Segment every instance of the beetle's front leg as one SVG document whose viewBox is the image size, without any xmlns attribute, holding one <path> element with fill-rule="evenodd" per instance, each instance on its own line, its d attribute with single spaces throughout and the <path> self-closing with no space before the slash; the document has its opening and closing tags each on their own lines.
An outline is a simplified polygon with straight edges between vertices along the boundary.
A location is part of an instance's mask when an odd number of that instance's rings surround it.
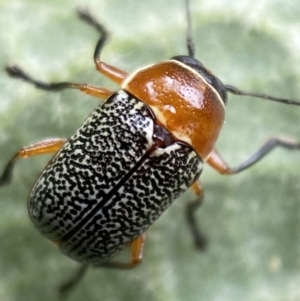
<svg viewBox="0 0 300 301">
<path fill-rule="evenodd" d="M 96 45 L 94 53 L 94 61 L 96 70 L 120 86 L 128 75 L 128 73 L 120 69 L 110 65 L 100 60 L 100 55 L 103 48 L 108 39 L 108 32 L 103 24 L 98 21 L 88 10 L 80 9 L 78 11 L 78 15 L 80 19 L 84 21 L 88 24 L 96 29 L 100 35 L 100 37 Z"/>
<path fill-rule="evenodd" d="M 204 194 L 203 193 L 204 191 L 200 181 L 196 181 L 192 186 L 192 188 L 195 193 L 197 197 L 196 199 L 186 205 L 186 217 L 188 225 L 193 237 L 195 246 L 203 252 L 206 248 L 207 244 L 207 240 L 205 236 L 200 229 L 195 214 L 196 210 L 202 205 L 203 201 Z"/>
<path fill-rule="evenodd" d="M 8 75 L 14 78 L 20 79 L 28 83 L 33 85 L 37 88 L 43 90 L 54 92 L 61 91 L 67 89 L 76 89 L 81 91 L 82 93 L 102 99 L 106 99 L 114 92 L 105 88 L 89 84 L 76 83 L 70 82 L 44 82 L 37 79 L 33 77 L 17 65 L 9 65 L 4 68 Z M 103 62 L 99 59 L 101 52 L 106 42 L 108 37 L 108 33 L 104 26 L 99 22 L 86 10 L 78 10 L 78 14 L 81 19 L 97 30 L 100 35 L 100 37 L 97 43 L 94 53 L 94 60 L 96 68 L 99 72 L 119 85 L 121 85 L 124 80 L 128 74 L 124 71 L 113 66 L 107 64 Z"/>
</svg>

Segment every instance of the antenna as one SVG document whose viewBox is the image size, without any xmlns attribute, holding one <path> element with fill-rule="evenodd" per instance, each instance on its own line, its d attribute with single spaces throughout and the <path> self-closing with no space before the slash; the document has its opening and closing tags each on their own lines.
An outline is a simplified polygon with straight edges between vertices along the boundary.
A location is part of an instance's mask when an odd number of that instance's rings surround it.
<svg viewBox="0 0 300 301">
<path fill-rule="evenodd" d="M 251 92 L 242 91 L 235 87 L 230 85 L 224 85 L 226 91 L 232 94 L 246 96 L 250 96 L 258 98 L 265 99 L 269 100 L 286 104 L 295 105 L 296 105 L 300 106 L 300 102 L 298 101 L 293 100 L 284 98 L 280 98 L 276 97 L 261 93 Z"/>
<path fill-rule="evenodd" d="M 188 56 L 194 58 L 195 53 L 195 49 L 194 44 L 192 37 L 192 30 L 191 17 L 190 8 L 190 4 L 189 0 L 185 0 L 186 17 L 187 27 L 187 31 L 186 40 L 187 44 Z"/>
</svg>

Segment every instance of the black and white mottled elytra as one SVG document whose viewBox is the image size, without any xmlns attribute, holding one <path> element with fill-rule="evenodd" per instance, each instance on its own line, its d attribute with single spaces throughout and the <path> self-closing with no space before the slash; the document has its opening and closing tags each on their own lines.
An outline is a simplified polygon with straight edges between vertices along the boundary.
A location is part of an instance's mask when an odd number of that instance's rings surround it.
<svg viewBox="0 0 300 301">
<path fill-rule="evenodd" d="M 153 135 L 154 127 L 153 115 L 146 105 L 126 92 L 120 90 L 111 96 L 101 105 L 94 110 L 84 123 L 53 158 L 41 174 L 31 192 L 28 201 L 28 210 L 32 220 L 41 233 L 49 239 L 55 241 L 60 241 L 60 249 L 70 257 L 78 261 L 93 264 L 97 264 L 111 257 L 127 246 L 134 239 L 144 232 L 181 193 L 188 189 L 202 171 L 202 161 L 191 147 L 183 143 L 175 142 L 164 148 L 154 147 Z"/>
</svg>

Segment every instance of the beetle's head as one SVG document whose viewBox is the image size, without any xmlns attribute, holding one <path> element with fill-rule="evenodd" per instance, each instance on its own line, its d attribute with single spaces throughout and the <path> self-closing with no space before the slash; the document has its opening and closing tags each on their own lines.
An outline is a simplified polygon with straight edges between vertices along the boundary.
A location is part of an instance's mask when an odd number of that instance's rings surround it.
<svg viewBox="0 0 300 301">
<path fill-rule="evenodd" d="M 194 70 L 204 78 L 207 82 L 209 84 L 217 91 L 225 105 L 227 104 L 227 93 L 223 83 L 206 68 L 204 66 L 201 62 L 194 58 L 190 56 L 184 55 L 178 55 L 180 56 L 175 56 L 170 59 L 175 60 L 180 62 L 188 66 Z"/>
</svg>

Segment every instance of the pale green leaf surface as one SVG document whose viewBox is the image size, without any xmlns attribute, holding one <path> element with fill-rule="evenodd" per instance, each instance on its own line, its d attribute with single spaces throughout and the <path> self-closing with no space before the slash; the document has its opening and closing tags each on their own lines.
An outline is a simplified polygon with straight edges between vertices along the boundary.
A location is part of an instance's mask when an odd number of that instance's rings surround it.
<svg viewBox="0 0 300 301">
<path fill-rule="evenodd" d="M 233 300 L 254 301 L 291 301 L 300 299 L 300 153 L 277 150 L 256 166 L 234 177 L 221 176 L 207 167 L 201 177 L 206 190 L 205 203 L 197 215 L 210 241 L 207 253 L 200 253 L 195 250 L 183 216 L 184 203 L 193 196 L 186 192 L 149 230 L 143 265 L 132 271 L 91 270 L 69 298 L 70 301 L 83 300 L 206 301 Z M 91 83 L 113 88 L 117 88 L 94 71 L 92 59 L 97 34 L 86 25 L 77 20 L 74 11 L 76 5 L 89 6 L 111 31 L 112 37 L 102 56 L 104 60 L 127 71 L 180 54 L 186 54 L 185 39 L 185 18 L 182 1 L 129 1 L 112 0 L 90 1 L 0 0 L 0 67 L 15 61 L 40 79 L 53 81 L 66 80 Z M 225 82 L 247 90 L 300 99 L 300 6 L 297 0 L 234 1 L 226 0 L 202 1 L 194 0 L 192 4 L 193 28 L 197 57 Z M 64 256 L 41 237 L 31 224 L 27 215 L 26 199 L 32 183 L 50 157 L 21 160 L 16 167 L 12 184 L 0 189 L 0 301 L 56 300 L 55 286 L 71 273 L 76 264 Z M 11 79 L 0 71 L 0 168 L 2 169 L 13 153 L 23 146 L 47 137 L 69 137 L 99 102 L 74 91 L 53 94 L 39 91 L 28 85 Z M 231 165 L 238 164 L 254 151 L 269 135 L 283 134 L 300 139 L 300 108 L 253 99 L 230 96 L 225 124 L 218 142 L 218 148 Z"/>
</svg>

